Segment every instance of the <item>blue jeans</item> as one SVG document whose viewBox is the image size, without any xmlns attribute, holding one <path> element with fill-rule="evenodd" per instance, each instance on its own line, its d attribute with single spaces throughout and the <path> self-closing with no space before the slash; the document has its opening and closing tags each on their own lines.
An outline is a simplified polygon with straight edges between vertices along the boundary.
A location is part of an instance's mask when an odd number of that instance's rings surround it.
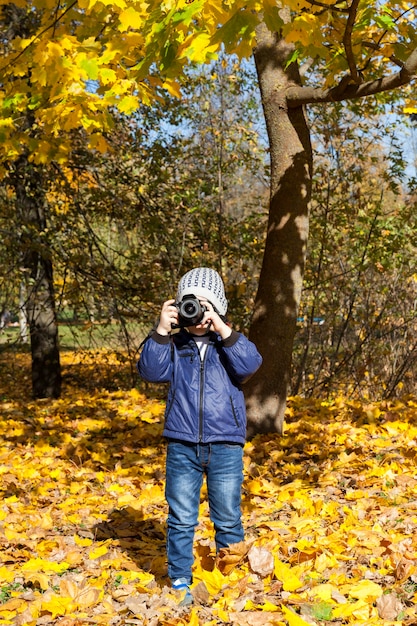
<svg viewBox="0 0 417 626">
<path fill-rule="evenodd" d="M 172 581 L 184 577 L 191 583 L 192 577 L 191 571 L 193 563 L 193 544 L 195 528 L 198 522 L 201 489 L 204 475 L 206 476 L 210 518 L 214 525 L 216 547 L 217 551 L 234 543 L 242 541 L 244 537 L 241 515 L 241 490 L 243 479 L 243 447 L 239 444 L 225 443 L 195 444 L 184 442 L 168 441 L 166 468 L 166 489 L 165 493 L 169 508 L 167 524 L 167 543 L 168 575 Z"/>
</svg>

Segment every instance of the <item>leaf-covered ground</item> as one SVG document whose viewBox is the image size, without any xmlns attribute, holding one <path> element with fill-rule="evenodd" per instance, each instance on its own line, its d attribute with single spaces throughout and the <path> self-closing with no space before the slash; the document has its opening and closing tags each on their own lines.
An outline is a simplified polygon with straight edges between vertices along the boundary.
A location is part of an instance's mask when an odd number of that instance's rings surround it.
<svg viewBox="0 0 417 626">
<path fill-rule="evenodd" d="M 64 392 L 60 400 L 31 401 L 28 357 L 3 358 L 0 364 L 0 624 L 80 626 L 85 625 L 198 625 L 221 624 L 295 626 L 306 625 L 416 625 L 417 621 L 417 398 L 381 404 L 352 402 L 339 397 L 331 401 L 291 399 L 284 436 L 259 436 L 246 445 L 246 476 L 243 503 L 246 541 L 215 557 L 212 530 L 203 493 L 200 523 L 196 532 L 193 607 L 178 607 L 179 599 L 167 584 L 164 544 L 166 508 L 164 497 L 164 445 L 161 438 L 164 403 L 151 387 L 120 391 L 118 378 L 127 366 L 108 354 L 95 354 L 80 363 L 69 353 L 63 357 L 65 380 Z"/>
</svg>

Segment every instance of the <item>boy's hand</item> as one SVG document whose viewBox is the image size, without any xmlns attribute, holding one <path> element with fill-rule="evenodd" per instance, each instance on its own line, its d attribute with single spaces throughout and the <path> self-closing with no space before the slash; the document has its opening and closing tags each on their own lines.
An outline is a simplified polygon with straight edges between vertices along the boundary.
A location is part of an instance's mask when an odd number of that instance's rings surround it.
<svg viewBox="0 0 417 626">
<path fill-rule="evenodd" d="M 171 299 L 164 302 L 162 307 L 160 316 L 159 323 L 156 329 L 156 332 L 161 335 L 169 335 L 172 329 L 172 324 L 178 324 L 178 313 L 177 309 L 174 305 L 176 299 Z"/>
<path fill-rule="evenodd" d="M 205 306 L 207 310 L 204 314 L 204 316 L 200 324 L 196 325 L 195 328 L 198 329 L 207 330 L 207 328 L 210 328 L 216 332 L 224 339 L 228 338 L 231 334 L 232 330 L 221 318 L 218 313 L 214 310 L 213 306 L 209 301 L 204 298 L 198 298 L 201 304 Z"/>
</svg>

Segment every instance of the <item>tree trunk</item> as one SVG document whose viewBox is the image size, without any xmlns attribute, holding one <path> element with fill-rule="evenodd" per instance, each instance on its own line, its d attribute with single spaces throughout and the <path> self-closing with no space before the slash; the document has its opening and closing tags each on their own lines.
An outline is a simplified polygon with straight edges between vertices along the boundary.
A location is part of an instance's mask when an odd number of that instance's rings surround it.
<svg viewBox="0 0 417 626">
<path fill-rule="evenodd" d="M 46 218 L 45 214 L 47 207 L 40 169 L 30 163 L 27 153 L 21 155 L 10 167 L 9 181 L 16 194 L 17 227 L 20 234 L 19 247 L 20 260 L 25 286 L 21 286 L 21 295 L 26 294 L 26 319 L 30 333 L 32 360 L 32 393 L 35 398 L 59 397 L 61 389 L 61 375 L 58 340 L 58 331 L 56 318 L 51 254 L 47 243 Z M 5 41 L 10 42 L 16 38 L 29 38 L 34 36 L 40 24 L 41 13 L 34 9 L 9 3 L 3 5 L 2 24 L 5 28 Z M 35 129 L 33 111 L 28 109 L 19 119 L 21 130 L 25 129 L 30 138 Z M 30 70 L 26 78 L 28 95 L 31 89 Z"/>
<path fill-rule="evenodd" d="M 27 316 L 26 306 L 27 302 L 27 296 L 26 283 L 23 279 L 20 284 L 19 295 L 19 319 L 20 337 L 20 341 L 26 345 L 29 341 L 29 336 Z"/>
<path fill-rule="evenodd" d="M 32 361 L 32 393 L 35 398 L 59 397 L 61 389 L 61 372 L 53 282 L 52 260 L 46 239 L 46 221 L 45 214 L 46 206 L 41 177 L 36 167 L 30 164 L 26 156 L 22 156 L 15 162 L 13 172 L 10 179 L 16 195 L 16 204 L 19 223 L 21 227 L 20 247 L 22 268 L 26 285 L 26 315 L 30 333 Z"/>
<path fill-rule="evenodd" d="M 259 433 L 282 432 L 286 402 L 290 384 L 292 352 L 303 278 L 308 232 L 308 217 L 311 193 L 312 154 L 309 131 L 303 109 L 300 105 L 289 110 L 286 99 L 286 91 L 290 85 L 301 84 L 297 66 L 293 64 L 285 68 L 291 47 L 262 25 L 258 30 L 257 48 L 254 53 L 270 145 L 271 167 L 270 209 L 266 242 L 253 318 L 249 333 L 250 339 L 254 341 L 263 357 L 263 365 L 245 387 L 248 410 L 248 437 Z"/>
</svg>

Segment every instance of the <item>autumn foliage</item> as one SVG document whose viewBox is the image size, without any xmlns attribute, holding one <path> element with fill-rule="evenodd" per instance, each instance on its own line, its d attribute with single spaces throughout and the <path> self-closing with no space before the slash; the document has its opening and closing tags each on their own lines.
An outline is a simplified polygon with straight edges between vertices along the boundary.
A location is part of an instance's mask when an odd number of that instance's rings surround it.
<svg viewBox="0 0 417 626">
<path fill-rule="evenodd" d="M 64 392 L 61 399 L 31 401 L 29 393 L 30 363 L 25 355 L 0 363 L 1 383 L 0 462 L 2 501 L 0 508 L 0 624 L 80 626 L 90 624 L 196 625 L 221 624 L 296 626 L 316 624 L 413 625 L 417 598 L 417 479 L 415 475 L 417 443 L 417 399 L 411 398 L 376 404 L 362 404 L 337 397 L 330 401 L 290 399 L 284 435 L 258 436 L 246 445 L 243 509 L 247 540 L 215 556 L 212 529 L 206 502 L 202 497 L 200 523 L 196 532 L 196 557 L 193 588 L 195 603 L 192 608 L 181 608 L 167 581 L 164 545 L 166 507 L 164 499 L 164 444 L 161 438 L 164 403 L 159 389 L 140 387 L 130 390 L 124 383 L 125 366 L 111 354 L 97 352 L 86 356 L 64 353 Z"/>
</svg>

